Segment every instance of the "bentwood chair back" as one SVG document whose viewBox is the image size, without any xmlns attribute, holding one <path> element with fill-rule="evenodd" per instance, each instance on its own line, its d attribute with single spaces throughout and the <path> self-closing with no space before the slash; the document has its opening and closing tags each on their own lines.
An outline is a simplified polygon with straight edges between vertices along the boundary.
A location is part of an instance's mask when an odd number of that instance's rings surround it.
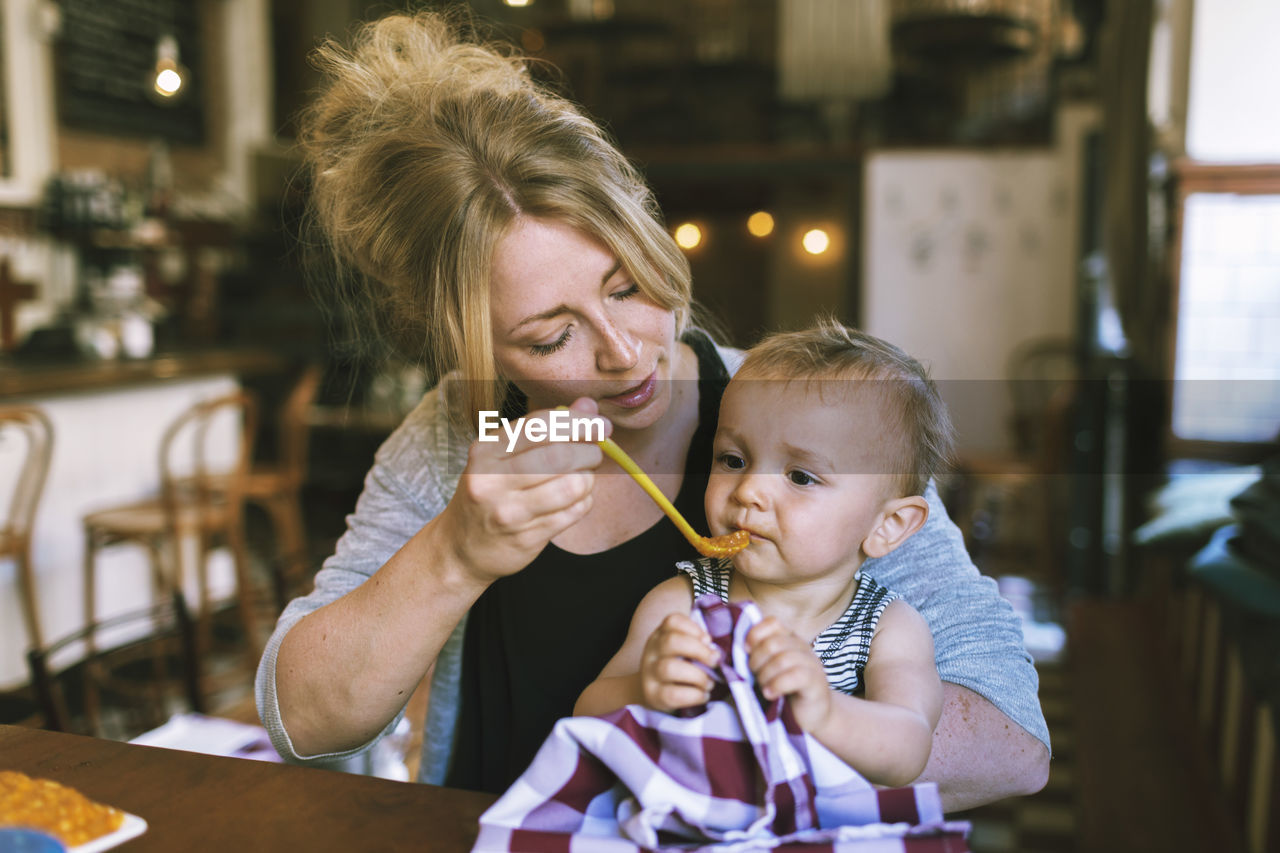
<svg viewBox="0 0 1280 853">
<path fill-rule="evenodd" d="M 203 653 L 211 646 L 211 604 L 207 557 L 216 545 L 224 542 L 231 554 L 236 575 L 237 601 L 244 633 L 246 662 L 255 661 L 259 653 L 257 625 L 253 605 L 253 588 L 244 535 L 243 506 L 257 416 L 256 402 L 249 393 L 239 392 L 198 403 L 181 414 L 164 432 L 159 450 L 160 490 L 155 498 L 100 510 L 84 517 L 86 539 L 84 573 L 85 623 L 91 625 L 97 621 L 98 552 L 105 547 L 126 541 L 144 545 L 151 557 L 153 587 L 157 598 L 183 587 L 187 572 L 183 554 L 194 544 L 199 610 L 196 618 L 198 649 Z M 229 424 L 234 433 L 231 458 L 217 452 Z"/>
<path fill-rule="evenodd" d="M 35 646 L 42 642 L 37 593 L 30 552 L 31 530 L 48 472 L 53 447 L 53 428 L 47 416 L 34 407 L 0 407 L 0 447 L 15 441 L 22 444 L 21 461 L 16 468 L 16 476 L 6 504 L 0 502 L 0 509 L 7 510 L 0 520 L 0 560 L 9 559 L 15 563 L 20 602 L 30 641 Z"/>
<path fill-rule="evenodd" d="M 251 468 L 245 488 L 245 499 L 265 510 L 272 523 L 276 545 L 276 555 L 272 563 L 272 576 L 277 606 L 282 609 L 300 584 L 307 569 L 308 557 L 300 491 L 306 478 L 310 430 L 309 413 L 317 394 L 323 373 L 320 365 L 312 364 L 304 368 L 279 411 L 277 450 L 277 462 L 256 464 Z"/>
<path fill-rule="evenodd" d="M 32 648 L 27 655 L 32 687 L 42 715 L 43 728 L 126 741 L 167 721 L 172 714 L 181 711 L 204 712 L 204 702 L 200 685 L 200 662 L 194 628 L 181 592 L 174 590 L 162 601 L 148 607 L 89 624 L 50 643 Z"/>
</svg>

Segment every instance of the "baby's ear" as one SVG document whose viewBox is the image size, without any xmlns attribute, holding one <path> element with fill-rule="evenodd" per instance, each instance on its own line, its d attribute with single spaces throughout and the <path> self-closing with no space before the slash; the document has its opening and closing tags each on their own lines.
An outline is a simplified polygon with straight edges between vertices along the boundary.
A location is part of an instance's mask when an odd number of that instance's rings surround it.
<svg viewBox="0 0 1280 853">
<path fill-rule="evenodd" d="M 882 557 L 892 552 L 923 526 L 927 520 L 929 512 L 928 503 L 923 496 L 909 496 L 891 500 L 886 503 L 880 521 L 862 543 L 862 549 L 868 558 Z"/>
</svg>

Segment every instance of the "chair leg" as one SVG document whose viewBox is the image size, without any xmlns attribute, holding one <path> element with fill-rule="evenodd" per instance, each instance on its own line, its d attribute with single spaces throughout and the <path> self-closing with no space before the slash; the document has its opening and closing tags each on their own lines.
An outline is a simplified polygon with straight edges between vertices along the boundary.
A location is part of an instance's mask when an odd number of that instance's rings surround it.
<svg viewBox="0 0 1280 853">
<path fill-rule="evenodd" d="M 35 580 L 30 559 L 30 542 L 21 542 L 16 557 L 17 578 L 24 618 L 26 619 L 29 639 L 33 647 L 44 647 L 38 608 L 35 591 Z"/>
<path fill-rule="evenodd" d="M 95 531 L 92 527 L 86 526 L 83 561 L 83 586 L 84 624 L 89 627 L 96 622 L 96 564 L 97 536 Z M 86 636 L 86 650 L 91 654 L 95 648 L 95 634 L 91 630 Z"/>
<path fill-rule="evenodd" d="M 209 548 L 207 536 L 202 532 L 195 532 L 195 569 L 198 601 L 195 617 L 195 626 L 197 654 L 203 659 L 212 649 L 211 607 L 208 585 L 207 559 Z M 180 567 L 176 573 L 175 588 L 185 589 L 184 577 L 185 573 L 181 559 L 183 551 L 181 536 L 174 536 L 176 543 L 174 550 L 179 562 L 176 564 Z"/>
<path fill-rule="evenodd" d="M 243 525 L 243 512 L 237 518 L 233 519 L 227 532 L 228 542 L 232 555 L 236 577 L 238 605 L 245 637 L 246 654 L 250 662 L 250 668 L 255 670 L 261 651 L 258 647 L 258 634 L 253 601 L 253 589 Z"/>
<path fill-rule="evenodd" d="M 266 505 L 277 538 L 276 559 L 273 565 L 272 577 L 277 606 L 282 611 L 300 585 L 306 569 L 307 555 L 304 523 L 299 494 L 294 491 L 273 497 Z"/>
</svg>

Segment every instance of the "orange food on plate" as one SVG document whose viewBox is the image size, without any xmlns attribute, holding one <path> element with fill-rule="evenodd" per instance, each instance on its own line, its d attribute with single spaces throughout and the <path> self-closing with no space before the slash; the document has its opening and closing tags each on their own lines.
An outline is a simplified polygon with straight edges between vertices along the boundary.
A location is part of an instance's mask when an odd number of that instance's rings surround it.
<svg viewBox="0 0 1280 853">
<path fill-rule="evenodd" d="M 76 790 L 51 780 L 34 778 L 17 771 L 0 771 L 0 827 L 15 826 L 37 829 L 53 835 L 69 846 L 80 845 L 119 829 L 124 819 L 124 813 L 117 809 L 94 802 Z"/>
</svg>

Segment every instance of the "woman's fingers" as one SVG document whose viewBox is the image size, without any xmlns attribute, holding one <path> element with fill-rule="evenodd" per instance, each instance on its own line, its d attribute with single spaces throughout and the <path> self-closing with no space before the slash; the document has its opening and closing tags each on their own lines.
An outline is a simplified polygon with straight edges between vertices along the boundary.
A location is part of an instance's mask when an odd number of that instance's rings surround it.
<svg viewBox="0 0 1280 853">
<path fill-rule="evenodd" d="M 557 434 L 545 409 L 517 422 L 507 434 L 475 441 L 469 450 L 467 466 L 443 517 L 456 551 L 473 574 L 486 579 L 519 571 L 557 535 L 581 520 L 590 511 L 595 469 L 604 457 L 595 440 L 549 440 Z M 561 416 L 595 413 L 594 402 L 575 401 L 575 411 L 557 413 Z M 541 425 L 532 431 L 526 426 L 531 422 Z M 599 438 L 600 429 L 589 438 Z M 580 439 L 588 438 L 580 429 Z"/>
<path fill-rule="evenodd" d="M 528 488 L 557 475 L 576 470 L 587 470 L 597 468 L 604 456 L 597 443 L 567 442 L 523 443 L 510 450 L 497 445 L 478 442 L 472 445 L 469 461 L 470 474 L 499 475 L 507 478 L 504 487 L 508 489 Z"/>
</svg>

